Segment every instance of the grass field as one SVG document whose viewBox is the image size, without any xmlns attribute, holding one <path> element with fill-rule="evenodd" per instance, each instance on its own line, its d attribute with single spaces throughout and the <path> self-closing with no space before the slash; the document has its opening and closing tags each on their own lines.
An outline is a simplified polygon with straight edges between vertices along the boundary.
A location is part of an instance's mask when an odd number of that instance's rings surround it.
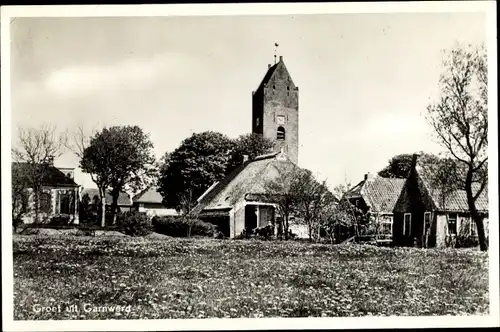
<svg viewBox="0 0 500 332">
<path fill-rule="evenodd" d="M 49 319 L 135 319 L 239 317 L 317 317 L 379 315 L 442 315 L 487 314 L 489 309 L 488 288 L 488 254 L 473 250 L 448 250 L 394 249 L 355 245 L 332 246 L 292 242 L 235 241 L 204 239 L 152 239 L 108 237 L 58 237 L 14 236 L 14 314 L 16 320 Z"/>
</svg>

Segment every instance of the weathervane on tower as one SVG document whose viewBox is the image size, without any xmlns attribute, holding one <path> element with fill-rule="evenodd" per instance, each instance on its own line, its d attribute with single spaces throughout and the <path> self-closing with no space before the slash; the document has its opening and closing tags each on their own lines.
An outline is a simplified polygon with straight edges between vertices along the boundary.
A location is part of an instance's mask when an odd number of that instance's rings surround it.
<svg viewBox="0 0 500 332">
<path fill-rule="evenodd" d="M 278 63 L 277 62 L 277 48 L 279 45 L 276 41 L 274 45 L 275 46 L 274 55 L 274 60 L 275 60 L 274 64 Z"/>
</svg>

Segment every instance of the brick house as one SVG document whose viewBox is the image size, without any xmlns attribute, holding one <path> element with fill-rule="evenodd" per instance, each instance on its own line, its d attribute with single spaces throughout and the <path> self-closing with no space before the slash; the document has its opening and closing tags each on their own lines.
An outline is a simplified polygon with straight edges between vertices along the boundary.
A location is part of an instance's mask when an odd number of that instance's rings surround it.
<svg viewBox="0 0 500 332">
<path fill-rule="evenodd" d="M 65 217 L 69 218 L 69 222 L 75 224 L 79 223 L 78 213 L 79 191 L 79 185 L 74 182 L 74 168 L 57 168 L 51 162 L 45 166 L 44 175 L 42 181 L 42 187 L 39 199 L 39 221 L 46 223 L 55 217 Z M 12 162 L 12 174 L 19 177 L 13 180 L 13 185 L 21 186 L 24 193 L 28 194 L 18 198 L 19 204 L 13 208 L 16 213 L 20 208 L 25 208 L 27 212 L 22 215 L 21 220 L 25 223 L 33 223 L 35 220 L 34 206 L 35 202 L 33 191 L 29 186 L 27 181 L 23 174 L 29 174 L 34 165 L 22 162 Z"/>
<path fill-rule="evenodd" d="M 391 178 L 383 178 L 373 174 L 367 173 L 362 181 L 345 193 L 344 198 L 349 200 L 349 202 L 357 207 L 365 213 L 369 211 L 372 219 L 377 226 L 377 240 L 388 242 L 392 242 L 394 216 L 393 211 L 405 183 L 405 179 Z"/>
<path fill-rule="evenodd" d="M 427 240 L 429 247 L 446 247 L 459 235 L 477 237 L 476 225 L 471 219 L 465 190 L 456 190 L 446 193 L 432 185 L 430 175 L 418 160 L 418 156 L 414 155 L 411 169 L 400 196 L 394 208 L 394 224 L 393 231 L 395 244 L 405 246 L 417 243 L 421 245 Z M 485 227 L 486 236 L 488 237 L 488 192 L 486 187 L 476 200 L 476 207 L 483 218 Z M 473 190 L 477 191 L 478 186 L 473 186 Z"/>
</svg>

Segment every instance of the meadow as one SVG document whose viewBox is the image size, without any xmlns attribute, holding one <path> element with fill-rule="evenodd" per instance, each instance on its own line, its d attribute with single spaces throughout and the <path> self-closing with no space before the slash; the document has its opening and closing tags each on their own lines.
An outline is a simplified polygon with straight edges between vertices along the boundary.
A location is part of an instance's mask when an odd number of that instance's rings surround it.
<svg viewBox="0 0 500 332">
<path fill-rule="evenodd" d="M 254 317 L 324 317 L 414 315 L 457 315 L 488 314 L 488 253 L 470 249 L 447 249 L 385 248 L 366 245 L 341 245 L 313 244 L 289 241 L 230 240 L 94 236 L 31 236 L 13 235 L 14 268 L 14 320 L 78 319 L 136 319 Z"/>
</svg>

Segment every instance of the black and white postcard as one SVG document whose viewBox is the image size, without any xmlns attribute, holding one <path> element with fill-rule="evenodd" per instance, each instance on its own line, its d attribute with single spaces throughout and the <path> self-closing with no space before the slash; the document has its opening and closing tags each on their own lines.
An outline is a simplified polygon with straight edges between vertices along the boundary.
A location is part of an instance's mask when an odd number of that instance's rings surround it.
<svg viewBox="0 0 500 332">
<path fill-rule="evenodd" d="M 1 8 L 2 141 L 2 272 L 4 331 L 275 329 L 323 329 L 499 326 L 498 229 L 498 152 L 496 3 L 489 1 L 438 2 L 308 3 L 73 6 L 13 6 Z"/>
</svg>

